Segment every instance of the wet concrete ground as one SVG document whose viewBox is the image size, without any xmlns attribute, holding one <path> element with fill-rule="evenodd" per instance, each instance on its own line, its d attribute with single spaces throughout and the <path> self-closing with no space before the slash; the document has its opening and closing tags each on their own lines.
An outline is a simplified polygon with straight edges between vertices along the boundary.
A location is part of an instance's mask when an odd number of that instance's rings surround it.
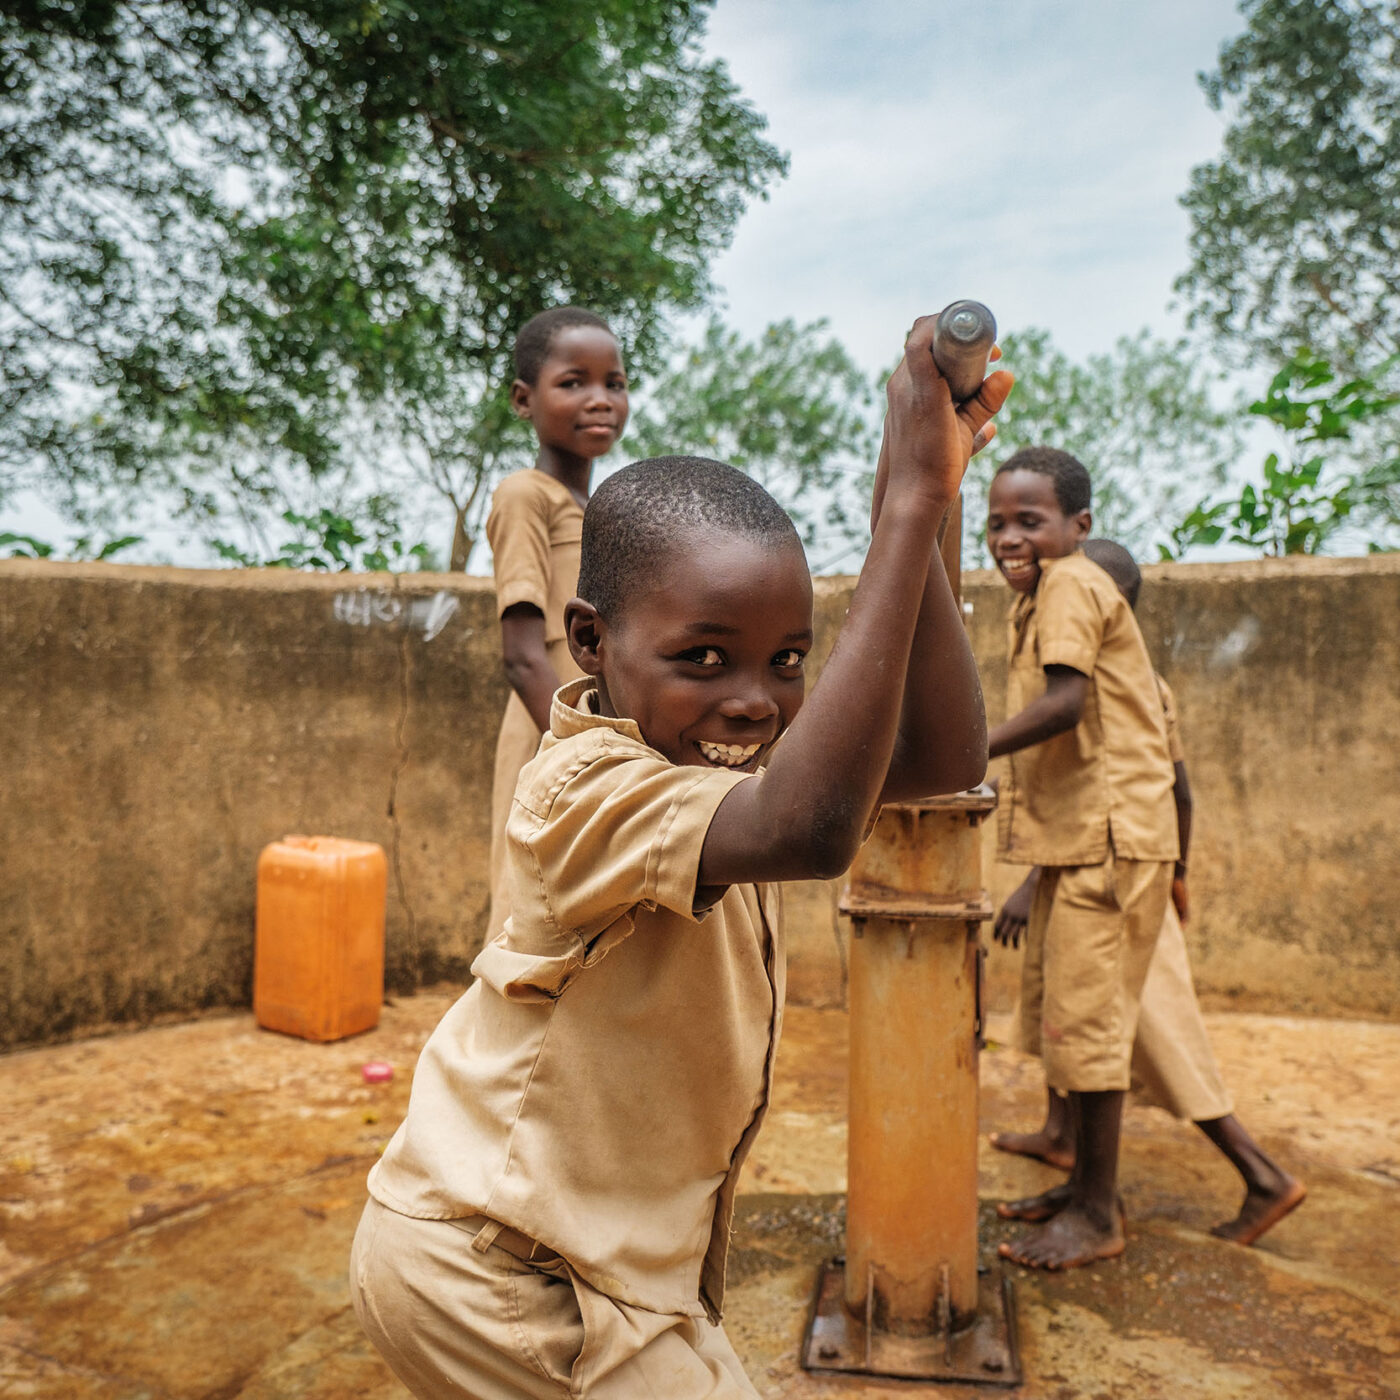
<svg viewBox="0 0 1400 1400">
<path fill-rule="evenodd" d="M 416 1051 L 452 998 L 434 992 L 387 1007 L 379 1030 L 340 1044 L 318 1046 L 259 1031 L 244 1014 L 0 1057 L 0 1396 L 51 1400 L 402 1400 L 404 1394 L 357 1331 L 342 1276 L 368 1168 L 403 1112 Z M 1400 1025 L 1221 1015 L 1208 1018 L 1242 1117 L 1266 1148 L 1309 1184 L 1310 1199 L 1252 1250 L 1211 1238 L 1209 1224 L 1236 1211 L 1236 1178 L 1197 1132 L 1152 1109 L 1128 1111 L 1121 1182 L 1129 1215 L 1129 1252 L 1121 1259 L 1065 1275 L 1041 1276 L 1014 1269 L 1027 1400 L 1134 1400 L 1138 1397 L 1365 1400 L 1400 1396 Z M 789 1016 L 773 1110 L 744 1179 L 726 1325 L 765 1397 L 988 1396 L 999 1390 L 807 1376 L 795 1361 L 819 1264 L 841 1249 L 846 1025 L 841 1013 L 796 1009 Z M 1038 1067 L 994 1042 L 982 1062 L 984 1128 L 1033 1125 L 1042 1101 Z M 1041 1188 L 1058 1174 L 983 1146 L 979 1182 L 984 1202 Z M 398 1067 L 393 1084 L 365 1086 L 359 1067 L 373 1057 Z M 985 1206 L 981 1239 L 988 1256 L 1008 1230 Z"/>
</svg>

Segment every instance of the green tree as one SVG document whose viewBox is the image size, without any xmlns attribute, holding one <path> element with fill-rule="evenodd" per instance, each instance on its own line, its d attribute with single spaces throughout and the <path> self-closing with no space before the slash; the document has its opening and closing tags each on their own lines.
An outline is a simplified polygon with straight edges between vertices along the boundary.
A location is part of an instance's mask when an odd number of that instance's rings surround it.
<svg viewBox="0 0 1400 1400">
<path fill-rule="evenodd" d="M 997 467 L 1022 446 L 1047 445 L 1073 453 L 1088 467 L 1094 484 L 1095 533 L 1111 537 L 1140 553 L 1167 539 L 1187 500 L 1221 478 L 1238 450 L 1239 434 L 1228 411 L 1216 406 L 1212 397 L 1213 375 L 1183 341 L 1154 340 L 1146 331 L 1119 340 L 1111 351 L 1074 362 L 1053 344 L 1047 331 L 1035 328 L 1002 336 L 1003 365 L 1017 376 L 1016 386 L 997 421 L 998 435 L 989 449 L 972 460 L 964 490 L 966 534 L 984 554 L 986 490 Z"/>
<path fill-rule="evenodd" d="M 856 554 L 868 539 L 868 495 L 879 438 L 874 423 L 875 390 L 868 377 L 820 321 L 801 326 L 790 320 L 772 324 L 751 342 L 712 317 L 696 344 L 682 348 L 650 382 L 634 411 L 625 444 L 631 457 L 684 453 L 716 457 L 750 472 L 782 503 L 797 523 L 817 569 Z"/>
<path fill-rule="evenodd" d="M 1400 348 L 1400 5 L 1394 0 L 1242 0 L 1246 31 L 1223 46 L 1217 71 L 1199 77 L 1209 104 L 1227 117 L 1221 156 L 1196 168 L 1182 202 L 1191 217 L 1190 266 L 1178 281 L 1196 322 L 1208 325 L 1236 356 L 1243 347 L 1254 359 L 1279 364 L 1298 344 L 1310 345 L 1339 365 L 1354 367 Z"/>
<path fill-rule="evenodd" d="M 1196 545 L 1237 544 L 1271 555 L 1320 553 L 1354 520 L 1373 520 L 1400 483 L 1400 456 L 1375 462 L 1362 472 L 1339 467 L 1328 458 L 1363 425 L 1400 407 L 1400 396 L 1380 389 L 1377 381 L 1392 365 L 1382 365 L 1379 374 L 1358 376 L 1341 382 L 1329 362 L 1305 349 L 1295 353 L 1272 380 L 1264 397 L 1248 406 L 1250 413 L 1267 419 L 1281 431 L 1287 445 L 1284 454 L 1270 453 L 1264 461 L 1261 481 L 1245 484 L 1237 496 L 1201 501 L 1174 531 L 1171 547 L 1162 546 L 1162 557 L 1173 558 Z M 1370 548 L 1385 547 L 1374 537 Z"/>
<path fill-rule="evenodd" d="M 454 566 L 465 564 L 492 476 L 521 447 L 502 402 L 513 330 L 540 306 L 573 299 L 608 313 L 639 362 L 653 352 L 662 315 L 704 303 L 711 256 L 728 242 L 741 208 L 785 167 L 721 64 L 699 52 L 709 0 L 602 0 L 582 8 L 557 0 L 441 1 L 353 6 L 237 0 L 5 0 L 0 7 L 0 350 L 7 372 L 0 398 L 0 491 L 34 488 L 81 520 L 156 500 L 208 537 L 226 535 L 231 518 L 250 531 L 288 508 L 307 518 L 347 497 L 426 484 L 451 508 Z"/>
<path fill-rule="evenodd" d="M 78 536 L 66 548 L 29 535 L 5 531 L 0 533 L 0 558 L 64 559 L 86 561 L 107 561 L 143 542 L 139 536 L 127 536 L 104 540 L 86 536 Z"/>
</svg>

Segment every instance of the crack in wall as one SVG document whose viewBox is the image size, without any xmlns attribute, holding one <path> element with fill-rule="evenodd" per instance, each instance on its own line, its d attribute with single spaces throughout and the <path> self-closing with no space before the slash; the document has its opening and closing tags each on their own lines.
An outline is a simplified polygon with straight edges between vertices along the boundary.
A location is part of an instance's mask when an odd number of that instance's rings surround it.
<svg viewBox="0 0 1400 1400">
<path fill-rule="evenodd" d="M 397 895 L 406 917 L 415 980 L 421 980 L 421 962 L 416 914 L 409 896 L 402 863 L 402 825 L 397 808 L 398 785 L 409 758 L 406 734 L 410 701 L 410 629 L 405 626 L 400 630 L 399 663 L 400 704 L 395 732 L 396 759 L 390 776 L 387 810 L 391 831 L 391 863 Z M 396 592 L 401 588 L 401 581 L 395 576 L 394 585 Z"/>
</svg>

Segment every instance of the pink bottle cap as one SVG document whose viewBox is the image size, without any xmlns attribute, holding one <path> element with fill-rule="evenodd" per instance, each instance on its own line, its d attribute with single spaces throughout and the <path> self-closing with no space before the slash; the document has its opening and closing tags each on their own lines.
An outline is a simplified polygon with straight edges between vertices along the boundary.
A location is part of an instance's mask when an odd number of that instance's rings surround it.
<svg viewBox="0 0 1400 1400">
<path fill-rule="evenodd" d="M 390 1063 L 378 1060 L 366 1062 L 362 1067 L 362 1077 L 366 1083 L 385 1083 L 392 1080 L 394 1072 L 393 1067 Z"/>
</svg>

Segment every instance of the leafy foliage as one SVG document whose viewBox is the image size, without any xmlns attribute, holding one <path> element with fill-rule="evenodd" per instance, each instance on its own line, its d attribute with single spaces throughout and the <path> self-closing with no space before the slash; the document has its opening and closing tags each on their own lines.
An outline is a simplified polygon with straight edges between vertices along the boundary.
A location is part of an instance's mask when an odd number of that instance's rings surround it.
<svg viewBox="0 0 1400 1400">
<path fill-rule="evenodd" d="M 856 566 L 868 539 L 868 497 L 881 420 L 878 394 L 823 323 L 773 325 L 751 343 L 713 319 L 698 342 L 677 355 L 635 409 L 626 444 L 632 457 L 691 450 L 729 460 L 756 475 L 799 522 L 816 571 Z M 1239 433 L 1229 412 L 1212 404 L 1211 377 L 1182 342 L 1158 342 L 1145 333 L 1121 339 L 1111 352 L 1077 364 L 1054 346 L 1047 331 L 1034 329 L 1003 336 L 1004 365 L 1017 373 L 1016 389 L 998 419 L 998 435 L 990 449 L 973 459 L 964 488 L 966 534 L 979 549 L 985 540 L 985 492 L 998 465 L 1020 447 L 1041 443 L 1061 447 L 1082 458 L 1094 478 L 1096 530 L 1141 551 L 1167 538 L 1189 494 L 1219 480 L 1238 450 Z"/>
<path fill-rule="evenodd" d="M 1400 347 L 1400 5 L 1394 0 L 1242 0 L 1247 30 L 1222 48 L 1218 70 L 1200 77 L 1208 102 L 1228 117 L 1221 157 L 1196 168 L 1182 202 L 1191 217 L 1191 265 L 1176 285 L 1189 297 L 1195 321 L 1204 321 L 1235 354 L 1242 348 L 1277 365 L 1299 343 L 1311 345 L 1338 364 L 1348 365 Z"/>
<path fill-rule="evenodd" d="M 1111 351 L 1077 363 L 1055 347 L 1047 331 L 1035 328 L 1002 336 L 1003 365 L 1016 375 L 1017 383 L 997 422 L 999 432 L 991 447 L 972 461 L 964 488 L 966 536 L 984 547 L 986 492 L 996 469 L 1017 449 L 1038 444 L 1071 452 L 1087 466 L 1094 484 L 1094 531 L 1139 552 L 1166 538 L 1188 495 L 1220 479 L 1238 449 L 1239 436 L 1228 411 L 1216 407 L 1211 396 L 1212 376 L 1184 342 L 1155 341 L 1146 331 L 1120 339 Z"/>
<path fill-rule="evenodd" d="M 709 0 L 602 0 L 584 8 L 553 0 L 378 0 L 367 7 L 302 0 L 7 0 L 0 10 L 0 357 L 0 494 L 31 487 L 80 520 L 154 501 L 210 537 L 241 520 L 245 531 L 288 509 L 311 518 L 354 487 L 400 491 L 424 483 L 443 497 L 455 518 L 454 564 L 464 563 L 491 476 L 521 444 L 503 404 L 513 330 L 540 306 L 574 299 L 612 316 L 634 356 L 652 354 L 661 315 L 704 302 L 710 257 L 727 243 L 742 207 L 785 167 L 722 65 L 698 50 Z"/>
<path fill-rule="evenodd" d="M 1356 516 L 1386 508 L 1389 493 L 1400 485 L 1400 457 L 1376 463 L 1361 473 L 1329 468 L 1328 452 L 1347 441 L 1361 424 L 1400 406 L 1400 396 L 1378 389 L 1377 379 L 1392 367 L 1384 364 L 1375 376 L 1358 376 L 1339 383 L 1330 362 L 1305 349 L 1295 353 L 1271 382 L 1265 397 L 1249 405 L 1249 412 L 1267 418 L 1281 430 L 1291 445 L 1287 458 L 1271 452 L 1264 461 L 1262 483 L 1245 485 L 1238 496 L 1198 504 L 1173 532 L 1172 545 L 1161 549 L 1163 558 L 1176 557 L 1193 545 L 1238 544 L 1273 555 L 1318 553 Z"/>
<path fill-rule="evenodd" d="M 220 539 L 213 542 L 214 551 L 225 560 L 240 567 L 278 567 L 320 571 L 343 571 L 402 572 L 411 567 L 430 568 L 430 555 L 426 544 L 407 546 L 381 529 L 371 537 L 364 535 L 352 520 L 324 507 L 311 517 L 286 510 L 281 519 L 297 531 L 269 557 L 261 557 Z"/>
<path fill-rule="evenodd" d="M 50 542 L 29 535 L 6 531 L 0 533 L 0 558 L 30 558 L 39 559 L 62 558 L 85 561 L 105 561 L 143 542 L 141 536 L 129 535 L 100 541 L 92 536 L 79 536 L 64 550 Z"/>
<path fill-rule="evenodd" d="M 879 438 L 874 422 L 875 392 L 867 377 L 821 321 L 803 325 L 788 320 L 770 325 L 752 342 L 712 317 L 696 345 L 684 347 L 652 382 L 633 414 L 626 442 L 632 457 L 686 453 L 720 458 L 752 474 L 781 502 L 797 522 L 816 570 L 852 555 L 868 541 L 868 499 Z"/>
</svg>

